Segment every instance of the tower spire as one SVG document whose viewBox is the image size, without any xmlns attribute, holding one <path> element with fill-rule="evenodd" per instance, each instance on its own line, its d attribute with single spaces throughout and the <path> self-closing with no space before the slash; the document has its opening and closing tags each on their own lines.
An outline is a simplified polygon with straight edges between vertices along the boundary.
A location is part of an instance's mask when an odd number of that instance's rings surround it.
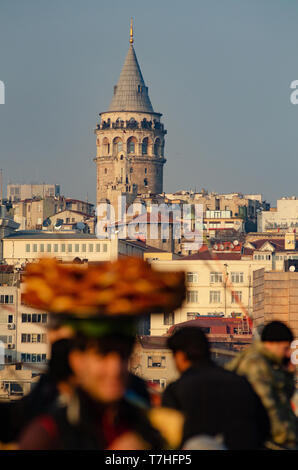
<svg viewBox="0 0 298 470">
<path fill-rule="evenodd" d="M 134 43 L 133 32 L 133 19 L 131 16 L 130 29 L 130 41 L 129 41 L 131 45 Z"/>
</svg>

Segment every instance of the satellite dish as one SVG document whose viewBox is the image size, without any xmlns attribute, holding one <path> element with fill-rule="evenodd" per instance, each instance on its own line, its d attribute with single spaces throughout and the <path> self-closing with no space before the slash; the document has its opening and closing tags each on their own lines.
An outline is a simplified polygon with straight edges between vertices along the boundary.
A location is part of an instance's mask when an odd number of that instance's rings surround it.
<svg viewBox="0 0 298 470">
<path fill-rule="evenodd" d="M 212 247 L 216 250 L 218 249 L 218 245 L 216 244 Z"/>
<path fill-rule="evenodd" d="M 62 227 L 63 223 L 63 219 L 58 219 L 57 218 L 56 223 L 54 227 L 55 230 L 60 230 Z"/>
<path fill-rule="evenodd" d="M 239 245 L 239 241 L 238 240 L 234 240 L 233 243 L 234 247 L 235 246 Z"/>
<path fill-rule="evenodd" d="M 79 222 L 75 225 L 75 229 L 80 230 L 80 231 L 85 229 L 85 223 L 81 222 Z"/>
<path fill-rule="evenodd" d="M 289 267 L 289 271 L 294 272 L 296 271 L 294 270 L 296 270 L 294 265 L 292 265 Z"/>
<path fill-rule="evenodd" d="M 51 224 L 51 220 L 48 218 L 44 220 L 42 225 L 44 226 L 42 227 L 49 227 Z"/>
<path fill-rule="evenodd" d="M 222 244 L 219 246 L 220 250 L 224 250 L 224 245 Z"/>
</svg>

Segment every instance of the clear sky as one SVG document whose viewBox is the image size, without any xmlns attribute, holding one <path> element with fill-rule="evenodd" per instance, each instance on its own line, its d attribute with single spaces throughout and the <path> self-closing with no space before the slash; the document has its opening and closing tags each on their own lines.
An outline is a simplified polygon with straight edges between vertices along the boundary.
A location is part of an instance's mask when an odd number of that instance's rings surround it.
<svg viewBox="0 0 298 470">
<path fill-rule="evenodd" d="M 289 0 L 73 0 L 0 0 L 0 78 L 6 85 L 6 105 L 0 105 L 0 167 L 4 170 L 5 182 L 47 182 L 60 183 L 65 194 L 95 201 L 96 174 L 93 159 L 95 155 L 95 136 L 93 132 L 98 119 L 98 113 L 107 109 L 129 45 L 129 24 L 131 15 L 135 20 L 135 49 L 155 111 L 163 113 L 163 120 L 167 129 L 164 189 L 168 191 L 205 188 L 220 192 L 263 192 L 264 198 L 272 202 L 285 195 L 298 195 L 297 181 L 298 169 L 298 106 L 290 103 L 290 83 L 298 78 L 298 1 Z"/>
</svg>

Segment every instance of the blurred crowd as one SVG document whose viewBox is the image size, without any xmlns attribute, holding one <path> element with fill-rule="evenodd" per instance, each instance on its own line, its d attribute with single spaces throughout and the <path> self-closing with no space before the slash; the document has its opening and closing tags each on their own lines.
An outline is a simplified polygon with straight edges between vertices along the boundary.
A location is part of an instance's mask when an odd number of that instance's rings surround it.
<svg viewBox="0 0 298 470">
<path fill-rule="evenodd" d="M 224 368 L 217 365 L 212 361 L 207 337 L 199 327 L 183 327 L 167 339 L 180 377 L 166 388 L 162 396 L 160 407 L 153 404 L 146 382 L 128 371 L 128 360 L 133 348 L 135 335 L 134 320 L 108 318 L 83 322 L 78 320 L 70 327 L 60 322 L 50 324 L 48 334 L 52 349 L 52 354 L 47 372 L 29 394 L 17 402 L 0 404 L 0 440 L 2 447 L 25 450 L 86 449 L 136 450 L 163 449 L 297 449 L 298 435 L 297 418 L 293 409 L 292 398 L 295 390 L 294 381 L 294 368 L 290 361 L 292 336 L 290 329 L 283 323 L 273 322 L 264 327 L 261 339 L 255 342 Z"/>
<path fill-rule="evenodd" d="M 48 326 L 48 340 L 51 346 L 51 356 L 47 371 L 28 395 L 15 402 L 0 403 L 0 448 L 27 450 L 91 449 L 96 450 L 160 450 L 164 449 L 193 450 L 198 449 L 207 450 L 298 449 L 298 420 L 294 411 L 295 367 L 291 361 L 291 344 L 294 339 L 291 330 L 282 322 L 274 321 L 264 326 L 261 336 L 223 368 L 212 360 L 208 338 L 199 327 L 184 327 L 176 330 L 167 340 L 180 377 L 166 387 L 159 401 L 150 393 L 145 380 L 129 372 L 128 365 L 136 337 L 138 315 L 105 313 L 84 315 L 80 309 L 78 314 L 51 314 Z M 147 292 L 150 306 L 150 289 L 156 280 L 148 267 L 141 267 L 146 276 L 139 287 Z M 31 288 L 40 288 L 39 274 L 35 266 Z M 100 282 L 111 282 L 111 273 L 116 274 L 108 268 Z M 64 285 L 73 287 L 69 280 L 73 272 L 68 272 Z M 45 276 L 43 274 L 43 299 L 47 293 Z M 85 274 L 75 272 L 76 283 Z M 133 265 L 134 277 L 141 271 Z M 159 273 L 158 283 L 164 285 Z M 51 282 L 58 279 L 52 275 Z"/>
</svg>

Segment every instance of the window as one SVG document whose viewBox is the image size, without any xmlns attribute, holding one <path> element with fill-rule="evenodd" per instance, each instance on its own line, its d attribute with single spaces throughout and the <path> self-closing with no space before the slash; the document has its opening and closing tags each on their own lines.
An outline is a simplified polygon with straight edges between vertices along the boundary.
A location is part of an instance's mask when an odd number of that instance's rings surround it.
<svg viewBox="0 0 298 470">
<path fill-rule="evenodd" d="M 13 323 L 13 315 L 8 315 L 8 323 Z"/>
<path fill-rule="evenodd" d="M 187 302 L 190 303 L 197 303 L 198 301 L 198 291 L 192 290 L 188 291 L 187 292 Z"/>
<path fill-rule="evenodd" d="M 107 252 L 107 244 L 103 244 L 103 252 Z"/>
<path fill-rule="evenodd" d="M 160 140 L 161 139 L 157 138 L 154 144 L 154 155 L 157 156 L 159 155 L 160 151 Z"/>
<path fill-rule="evenodd" d="M 54 252 L 56 252 L 57 254 L 58 250 L 58 244 L 54 244 Z"/>
<path fill-rule="evenodd" d="M 47 323 L 47 314 L 42 314 L 42 323 Z"/>
<path fill-rule="evenodd" d="M 188 283 L 197 283 L 198 281 L 198 273 L 196 272 L 187 272 L 186 277 L 187 284 Z"/>
<path fill-rule="evenodd" d="M 40 252 L 44 252 L 44 244 L 40 244 Z"/>
<path fill-rule="evenodd" d="M 47 244 L 47 252 L 51 252 L 51 244 Z"/>
<path fill-rule="evenodd" d="M 148 368 L 152 368 L 156 367 L 160 368 L 164 368 L 165 366 L 166 359 L 165 356 L 155 355 L 151 355 L 153 356 L 148 356 Z"/>
<path fill-rule="evenodd" d="M 1 295 L 0 298 L 0 303 L 3 304 L 12 304 L 13 302 L 13 295 Z"/>
<path fill-rule="evenodd" d="M 213 283 L 221 283 L 223 279 L 222 279 L 223 277 L 221 272 L 211 272 L 210 275 L 210 282 Z"/>
<path fill-rule="evenodd" d="M 72 244 L 68 244 L 68 251 L 69 253 L 72 252 Z"/>
<path fill-rule="evenodd" d="M 244 279 L 244 273 L 242 272 L 232 272 L 231 275 L 231 282 L 234 283 L 243 283 Z"/>
<path fill-rule="evenodd" d="M 122 140 L 118 137 L 116 137 L 113 141 L 113 154 L 116 155 L 121 151 L 122 151 L 123 147 L 123 145 Z"/>
<path fill-rule="evenodd" d="M 231 303 L 236 303 L 240 301 L 241 303 L 242 299 L 242 291 L 232 291 L 231 296 Z"/>
<path fill-rule="evenodd" d="M 210 291 L 210 295 L 209 300 L 210 303 L 220 303 L 220 291 Z"/>
<path fill-rule="evenodd" d="M 144 186 L 147 187 L 148 185 L 148 181 L 146 177 L 144 180 Z"/>
<path fill-rule="evenodd" d="M 66 245 L 65 244 L 61 244 L 61 252 L 65 252 L 66 250 Z"/>
<path fill-rule="evenodd" d="M 135 142 L 134 138 L 130 138 L 128 141 L 127 146 L 127 152 L 128 154 L 133 153 L 135 153 Z"/>
<path fill-rule="evenodd" d="M 31 336 L 31 342 L 34 343 L 40 343 L 40 334 L 33 333 Z"/>
<path fill-rule="evenodd" d="M 21 337 L 21 342 L 24 343 L 30 343 L 31 341 L 31 335 L 29 334 L 22 334 Z"/>
<path fill-rule="evenodd" d="M 40 323 L 41 321 L 41 314 L 32 314 L 32 323 Z"/>
<path fill-rule="evenodd" d="M 96 244 L 96 252 L 100 252 L 100 244 Z"/>
<path fill-rule="evenodd" d="M 37 252 L 37 244 L 33 244 L 33 252 Z"/>
<path fill-rule="evenodd" d="M 89 244 L 89 252 L 93 252 L 93 244 Z"/>
<path fill-rule="evenodd" d="M 79 252 L 79 244 L 75 244 L 75 252 Z"/>
<path fill-rule="evenodd" d="M 146 155 L 148 152 L 148 138 L 144 138 L 146 139 L 143 139 L 142 146 L 142 155 Z"/>
<path fill-rule="evenodd" d="M 164 320 L 163 318 L 164 322 L 163 320 L 164 325 L 173 325 L 174 323 L 174 313 L 170 312 L 172 313 L 165 313 L 164 316 Z"/>
<path fill-rule="evenodd" d="M 45 334 L 41 334 L 41 342 L 43 343 L 47 343 L 47 335 Z"/>
<path fill-rule="evenodd" d="M 26 252 L 29 253 L 30 251 L 30 244 L 26 244 Z"/>
<path fill-rule="evenodd" d="M 196 312 L 187 312 L 187 320 L 193 320 L 197 318 L 197 316 L 198 316 L 200 315 Z"/>
</svg>

